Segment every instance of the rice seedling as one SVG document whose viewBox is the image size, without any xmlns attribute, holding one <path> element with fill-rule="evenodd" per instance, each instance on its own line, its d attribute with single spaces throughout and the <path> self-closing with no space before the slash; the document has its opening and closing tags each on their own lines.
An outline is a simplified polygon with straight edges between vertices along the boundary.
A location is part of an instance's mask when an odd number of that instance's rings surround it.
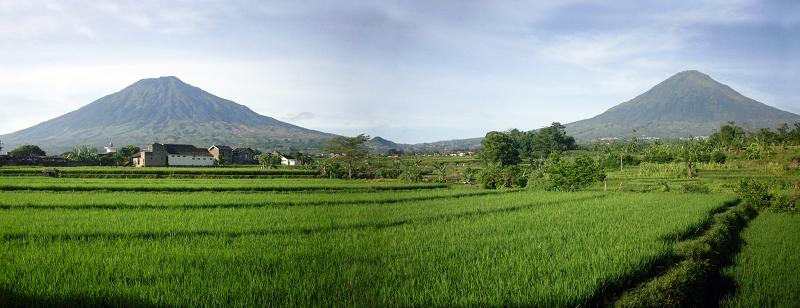
<svg viewBox="0 0 800 308">
<path fill-rule="evenodd" d="M 723 299 L 721 306 L 726 307 L 796 307 L 800 301 L 800 267 L 800 215 L 787 213 L 763 212 L 757 217 L 743 233 L 744 245 L 741 253 L 737 255 L 732 266 L 722 271 L 734 280 L 736 286 L 734 292 Z"/>
<path fill-rule="evenodd" d="M 524 191 L 478 195 L 458 195 L 470 190 L 371 192 L 376 201 L 395 195 L 397 202 L 359 203 L 371 194 L 362 193 L 323 195 L 302 199 L 299 194 L 218 193 L 221 197 L 258 203 L 258 198 L 298 198 L 297 206 L 236 207 L 224 208 L 196 206 L 212 195 L 168 193 L 162 208 L 80 208 L 79 196 L 84 195 L 95 201 L 107 197 L 128 205 L 157 203 L 159 193 L 58 193 L 26 199 L 15 192 L 0 192 L 3 203 L 12 195 L 18 203 L 75 205 L 80 209 L 11 207 L 0 212 L 0 304 L 171 305 L 184 306 L 207 305 L 257 306 L 272 305 L 503 305 L 574 306 L 585 302 L 607 287 L 619 285 L 669 252 L 673 238 L 700 225 L 730 197 L 726 195 L 563 193 Z M 320 206 L 307 206 L 326 198 L 340 198 L 341 202 Z M 421 200 L 399 200 L 416 194 L 432 198 Z M 153 185 L 142 181 L 126 180 L 123 185 Z M 304 180 L 303 187 L 331 182 Z M 193 179 L 189 185 L 207 185 Z M 362 181 L 354 187 L 376 184 Z M 83 185 L 104 186 L 99 181 Z"/>
</svg>

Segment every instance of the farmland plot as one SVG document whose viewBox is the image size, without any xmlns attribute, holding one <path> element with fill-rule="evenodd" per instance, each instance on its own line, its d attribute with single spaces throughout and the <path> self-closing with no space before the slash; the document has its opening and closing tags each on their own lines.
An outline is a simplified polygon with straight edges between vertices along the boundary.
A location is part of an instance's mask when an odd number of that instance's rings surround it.
<svg viewBox="0 0 800 308">
<path fill-rule="evenodd" d="M 210 184 L 201 180 L 147 182 L 67 179 L 76 181 L 65 185 L 93 187 L 84 191 L 0 191 L 0 260 L 0 299 L 6 303 L 45 304 L 71 303 L 121 305 L 452 305 L 543 305 L 572 306 L 586 302 L 604 289 L 623 284 L 628 277 L 646 269 L 670 251 L 673 238 L 706 222 L 710 214 L 731 198 L 727 195 L 563 193 L 520 191 L 478 194 L 471 190 L 415 188 L 409 184 L 313 180 L 280 180 L 272 187 L 318 187 L 351 189 L 356 192 L 327 194 L 323 191 L 291 192 L 261 192 L 190 193 L 110 192 L 108 187 L 203 187 Z M 58 187 L 45 179 L 12 185 Z M 374 191 L 372 187 L 405 187 L 402 191 Z M 103 207 L 81 206 L 82 194 L 89 203 Z M 224 203 L 237 206 L 214 207 L 213 203 Z M 244 181 L 254 188 L 260 183 Z M 328 199 L 339 202 L 319 203 Z"/>
</svg>

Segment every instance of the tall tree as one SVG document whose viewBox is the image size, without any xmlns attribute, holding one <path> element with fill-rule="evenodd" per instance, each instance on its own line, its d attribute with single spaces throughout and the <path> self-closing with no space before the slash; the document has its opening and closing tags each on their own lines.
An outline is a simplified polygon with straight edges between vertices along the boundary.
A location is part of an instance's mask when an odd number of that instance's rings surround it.
<svg viewBox="0 0 800 308">
<path fill-rule="evenodd" d="M 131 164 L 131 157 L 139 153 L 141 149 L 137 146 L 133 145 L 128 145 L 121 148 L 115 153 L 114 152 L 113 158 L 116 164 L 120 166 L 125 166 Z"/>
<path fill-rule="evenodd" d="M 487 163 L 496 164 L 503 166 L 513 165 L 518 163 L 520 159 L 518 150 L 515 146 L 514 141 L 509 135 L 501 132 L 493 131 L 486 134 L 481 143 L 482 146 L 480 154 L 482 159 Z"/>
<path fill-rule="evenodd" d="M 558 122 L 553 122 L 550 126 L 537 130 L 533 136 L 531 149 L 533 153 L 541 158 L 547 157 L 552 153 L 560 153 L 564 151 L 576 149 L 575 139 L 567 134 L 565 130 L 566 127 Z"/>
<path fill-rule="evenodd" d="M 743 128 L 736 125 L 735 122 L 728 122 L 728 123 L 720 127 L 719 131 L 714 132 L 709 137 L 709 141 L 716 146 L 718 150 L 725 149 L 739 151 L 744 147 L 745 143 L 746 133 Z"/>
<path fill-rule="evenodd" d="M 100 161 L 96 148 L 85 145 L 80 146 L 76 146 L 71 152 L 68 152 L 63 156 L 67 159 L 73 161 L 85 162 L 92 163 L 96 163 Z"/>
<path fill-rule="evenodd" d="M 16 158 L 30 158 L 36 156 L 45 156 L 46 154 L 41 148 L 36 145 L 23 145 L 9 152 L 9 156 Z"/>
<path fill-rule="evenodd" d="M 350 137 L 338 136 L 330 139 L 324 148 L 328 152 L 334 154 L 334 158 L 343 162 L 347 168 L 348 172 L 348 178 L 352 180 L 354 167 L 362 160 L 368 156 L 368 150 L 364 144 L 369 140 L 369 137 L 363 134 L 360 134 L 354 137 Z"/>
</svg>

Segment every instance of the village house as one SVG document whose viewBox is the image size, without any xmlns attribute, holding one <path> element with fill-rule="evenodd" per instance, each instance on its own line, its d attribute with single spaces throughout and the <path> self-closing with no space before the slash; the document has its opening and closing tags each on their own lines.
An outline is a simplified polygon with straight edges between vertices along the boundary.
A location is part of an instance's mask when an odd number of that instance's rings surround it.
<svg viewBox="0 0 800 308">
<path fill-rule="evenodd" d="M 154 167 L 177 166 L 212 166 L 214 163 L 214 157 L 205 149 L 198 148 L 192 145 L 174 144 L 163 144 L 155 143 L 148 145 L 146 150 L 140 152 L 139 156 L 133 158 L 133 164 L 137 167 Z"/>
<path fill-rule="evenodd" d="M 256 156 L 256 152 L 250 148 L 233 148 L 232 153 L 232 160 L 234 164 L 253 164 L 257 163 L 255 156 Z"/>
<path fill-rule="evenodd" d="M 252 164 L 256 163 L 255 156 L 255 151 L 249 148 L 232 148 L 228 146 L 220 145 L 212 145 L 208 150 L 209 152 L 215 160 L 221 163 L 242 164 Z"/>
<path fill-rule="evenodd" d="M 295 157 L 285 154 L 279 153 L 281 152 L 274 152 L 273 155 L 280 157 L 281 161 L 281 165 L 292 166 L 298 166 L 302 165 L 302 161 L 299 160 Z"/>
<path fill-rule="evenodd" d="M 232 163 L 233 159 L 233 150 L 231 147 L 223 145 L 213 145 L 207 150 L 212 156 L 215 160 L 221 163 Z"/>
</svg>

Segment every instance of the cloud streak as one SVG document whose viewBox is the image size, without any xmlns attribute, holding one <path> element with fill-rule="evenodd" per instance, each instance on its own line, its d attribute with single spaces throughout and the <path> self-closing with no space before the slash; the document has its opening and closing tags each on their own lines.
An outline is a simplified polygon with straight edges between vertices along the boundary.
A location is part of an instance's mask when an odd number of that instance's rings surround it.
<svg viewBox="0 0 800 308">
<path fill-rule="evenodd" d="M 260 113 L 314 129 L 346 134 L 364 132 L 404 143 L 479 136 L 487 130 L 514 128 L 533 129 L 555 121 L 568 122 L 592 116 L 640 93 L 680 70 L 698 69 L 778 107 L 798 112 L 795 85 L 800 81 L 796 39 L 800 26 L 797 3 L 773 1 L 683 1 L 661 2 L 543 1 L 529 2 L 463 1 L 326 1 L 309 5 L 292 1 L 135 1 L 95 2 L 41 1 L 5 1 L 0 4 L 0 44 L 9 47 L 0 49 L 0 107 L 10 111 L 0 114 L 0 133 L 9 133 L 70 111 L 143 78 L 174 75 L 194 85 L 247 106 Z"/>
</svg>

